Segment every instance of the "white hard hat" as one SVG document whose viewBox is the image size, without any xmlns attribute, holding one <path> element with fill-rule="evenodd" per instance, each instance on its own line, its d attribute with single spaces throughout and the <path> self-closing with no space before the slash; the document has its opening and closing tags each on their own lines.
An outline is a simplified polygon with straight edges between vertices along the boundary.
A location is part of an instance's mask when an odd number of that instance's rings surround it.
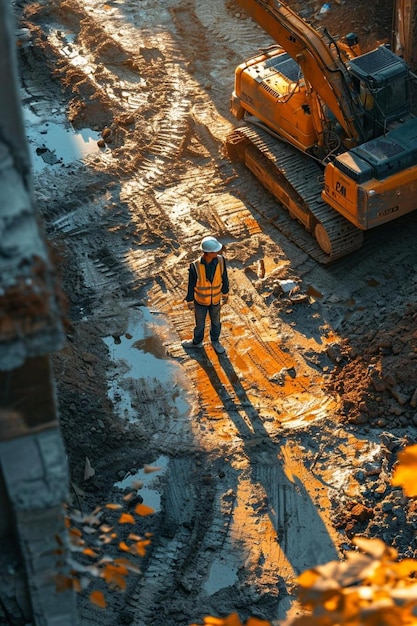
<svg viewBox="0 0 417 626">
<path fill-rule="evenodd" d="M 207 236 L 202 239 L 201 244 L 201 250 L 205 252 L 218 252 L 222 249 L 222 245 L 215 237 L 211 236 Z"/>
</svg>

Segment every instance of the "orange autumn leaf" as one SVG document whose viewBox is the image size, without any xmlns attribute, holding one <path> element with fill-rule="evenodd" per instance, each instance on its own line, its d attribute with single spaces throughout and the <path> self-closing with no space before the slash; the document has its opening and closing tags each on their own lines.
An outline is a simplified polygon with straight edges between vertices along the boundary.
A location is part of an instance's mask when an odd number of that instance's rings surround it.
<svg viewBox="0 0 417 626">
<path fill-rule="evenodd" d="M 135 543 L 136 551 L 139 556 L 144 557 L 146 554 L 146 547 L 151 543 L 150 540 L 143 540 Z"/>
<path fill-rule="evenodd" d="M 107 605 L 106 602 L 104 595 L 101 591 L 93 591 L 90 595 L 90 601 L 94 604 L 101 608 L 106 608 Z"/>
<path fill-rule="evenodd" d="M 124 513 L 120 516 L 119 521 L 120 524 L 125 524 L 129 523 L 131 524 L 135 524 L 135 520 L 133 516 L 129 514 L 125 513 Z"/>
<path fill-rule="evenodd" d="M 90 548 L 85 548 L 82 552 L 83 554 L 91 557 L 94 558 L 98 557 L 98 555 L 95 551 Z"/>
<path fill-rule="evenodd" d="M 69 590 L 69 589 L 73 589 L 73 582 L 71 577 L 62 574 L 58 574 L 55 577 L 56 592 L 61 592 Z"/>
<path fill-rule="evenodd" d="M 391 571 L 395 572 L 396 576 L 400 578 L 409 578 L 417 572 L 417 560 L 407 558 L 397 563 L 390 564 Z"/>
<path fill-rule="evenodd" d="M 158 466 L 144 465 L 144 473 L 146 474 L 155 472 L 160 471 L 163 469 L 162 467 Z"/>
<path fill-rule="evenodd" d="M 135 492 L 131 492 L 122 497 L 125 502 L 129 502 L 131 500 L 135 497 L 136 497 L 136 493 Z"/>
<path fill-rule="evenodd" d="M 246 626 L 271 626 L 271 622 L 267 621 L 252 617 L 251 619 L 250 617 L 246 623 Z"/>
<path fill-rule="evenodd" d="M 126 585 L 125 576 L 129 573 L 125 567 L 120 567 L 109 564 L 107 564 L 103 570 L 102 576 L 107 584 L 113 584 L 117 586 L 122 589 L 125 589 Z"/>
<path fill-rule="evenodd" d="M 416 479 L 417 467 L 417 444 L 408 446 L 398 454 L 398 464 L 394 470 L 391 482 L 393 486 L 401 486 L 408 497 L 413 497 L 417 496 L 417 483 Z"/>
<path fill-rule="evenodd" d="M 126 558 L 119 558 L 114 560 L 114 562 L 122 567 L 124 566 L 126 570 L 126 574 L 128 571 L 140 574 L 141 572 L 140 568 L 128 559 Z"/>
<path fill-rule="evenodd" d="M 204 618 L 204 622 L 205 626 L 242 626 L 242 623 L 236 613 L 234 613 L 229 615 L 229 616 L 225 618 L 221 618 L 213 617 L 209 616 Z"/>
<path fill-rule="evenodd" d="M 146 505 L 142 504 L 138 504 L 135 508 L 135 512 L 139 515 L 142 516 L 146 516 L 154 513 L 154 509 Z"/>
<path fill-rule="evenodd" d="M 100 531 L 104 533 L 109 533 L 113 530 L 113 526 L 111 526 L 107 524 L 102 524 L 99 528 Z"/>
<path fill-rule="evenodd" d="M 233 613 L 226 618 L 225 622 L 225 626 L 242 626 L 242 624 L 237 614 L 235 613 Z"/>
<path fill-rule="evenodd" d="M 142 539 L 142 537 L 133 533 L 129 533 L 128 538 L 129 539 L 135 541 L 141 541 Z"/>
<path fill-rule="evenodd" d="M 115 504 L 109 503 L 110 504 L 106 504 L 106 508 L 113 510 L 121 509 L 122 507 L 123 506 L 119 504 Z"/>
<path fill-rule="evenodd" d="M 312 587 L 320 577 L 320 575 L 315 571 L 311 569 L 312 570 L 307 570 L 301 573 L 299 577 L 298 576 L 298 581 L 299 585 L 303 587 L 308 588 Z"/>
<path fill-rule="evenodd" d="M 131 551 L 130 550 L 130 547 L 123 541 L 122 540 L 119 544 L 120 551 L 121 550 L 127 552 Z"/>
</svg>

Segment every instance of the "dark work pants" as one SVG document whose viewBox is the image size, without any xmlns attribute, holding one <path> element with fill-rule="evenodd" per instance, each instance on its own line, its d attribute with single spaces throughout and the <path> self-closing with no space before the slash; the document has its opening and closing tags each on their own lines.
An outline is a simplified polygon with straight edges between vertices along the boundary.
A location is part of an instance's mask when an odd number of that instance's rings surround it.
<svg viewBox="0 0 417 626">
<path fill-rule="evenodd" d="M 220 336 L 221 329 L 220 312 L 221 304 L 205 306 L 194 302 L 195 324 L 193 339 L 194 343 L 200 343 L 204 338 L 205 326 L 207 315 L 209 315 L 211 324 L 210 329 L 210 337 L 211 341 L 218 341 Z"/>
</svg>

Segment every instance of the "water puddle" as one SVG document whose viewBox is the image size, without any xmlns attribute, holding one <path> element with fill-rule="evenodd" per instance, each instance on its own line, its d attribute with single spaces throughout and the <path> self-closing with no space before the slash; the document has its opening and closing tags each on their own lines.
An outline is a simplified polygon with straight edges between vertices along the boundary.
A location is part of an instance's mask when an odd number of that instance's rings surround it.
<svg viewBox="0 0 417 626">
<path fill-rule="evenodd" d="M 182 370 L 180 366 L 167 357 L 163 343 L 163 339 L 169 332 L 167 325 L 162 317 L 158 317 L 145 307 L 141 307 L 140 310 L 132 310 L 130 319 L 125 334 L 119 337 L 110 336 L 102 339 L 108 347 L 116 369 L 108 382 L 108 395 L 120 416 L 132 421 L 138 420 L 140 416 L 134 401 L 135 386 L 130 383 L 141 379 L 142 384 L 157 401 L 162 386 L 164 398 L 172 403 L 171 412 L 181 416 L 187 415 L 190 409 L 187 397 L 188 387 Z"/>
<path fill-rule="evenodd" d="M 167 469 L 169 461 L 168 457 L 161 455 L 152 465 L 152 470 L 150 471 L 144 468 L 138 471 L 134 474 L 129 474 L 121 481 L 114 483 L 114 486 L 123 490 L 131 488 L 134 489 L 135 483 L 141 483 L 143 486 L 135 491 L 143 498 L 144 504 L 152 508 L 156 512 L 161 511 L 161 496 L 160 492 L 157 488 L 160 477 L 164 475 Z"/>
<path fill-rule="evenodd" d="M 35 171 L 39 171 L 48 166 L 69 164 L 77 160 L 81 160 L 88 155 L 100 151 L 97 142 L 100 138 L 99 133 L 87 128 L 76 132 L 71 126 L 67 127 L 63 124 L 55 123 L 37 116 L 29 107 L 24 106 L 24 117 L 26 133 L 32 164 Z"/>
<path fill-rule="evenodd" d="M 232 586 L 238 580 L 237 573 L 238 566 L 235 558 L 231 555 L 225 555 L 227 556 L 216 560 L 211 564 L 208 580 L 205 582 L 204 587 L 205 592 L 210 596 L 214 594 L 221 589 Z"/>
</svg>

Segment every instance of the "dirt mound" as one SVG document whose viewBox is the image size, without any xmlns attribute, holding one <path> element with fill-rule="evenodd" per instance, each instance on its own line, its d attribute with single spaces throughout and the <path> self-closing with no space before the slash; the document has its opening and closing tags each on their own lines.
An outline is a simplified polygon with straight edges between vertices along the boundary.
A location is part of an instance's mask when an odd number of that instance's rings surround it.
<svg viewBox="0 0 417 626">
<path fill-rule="evenodd" d="M 340 396 L 343 404 L 344 419 L 348 422 L 392 429 L 417 425 L 417 333 L 415 329 L 417 314 L 416 304 L 409 304 L 403 315 L 392 313 L 388 327 L 367 331 L 353 342 L 349 351 L 348 361 L 333 373 L 329 388 Z"/>
</svg>

